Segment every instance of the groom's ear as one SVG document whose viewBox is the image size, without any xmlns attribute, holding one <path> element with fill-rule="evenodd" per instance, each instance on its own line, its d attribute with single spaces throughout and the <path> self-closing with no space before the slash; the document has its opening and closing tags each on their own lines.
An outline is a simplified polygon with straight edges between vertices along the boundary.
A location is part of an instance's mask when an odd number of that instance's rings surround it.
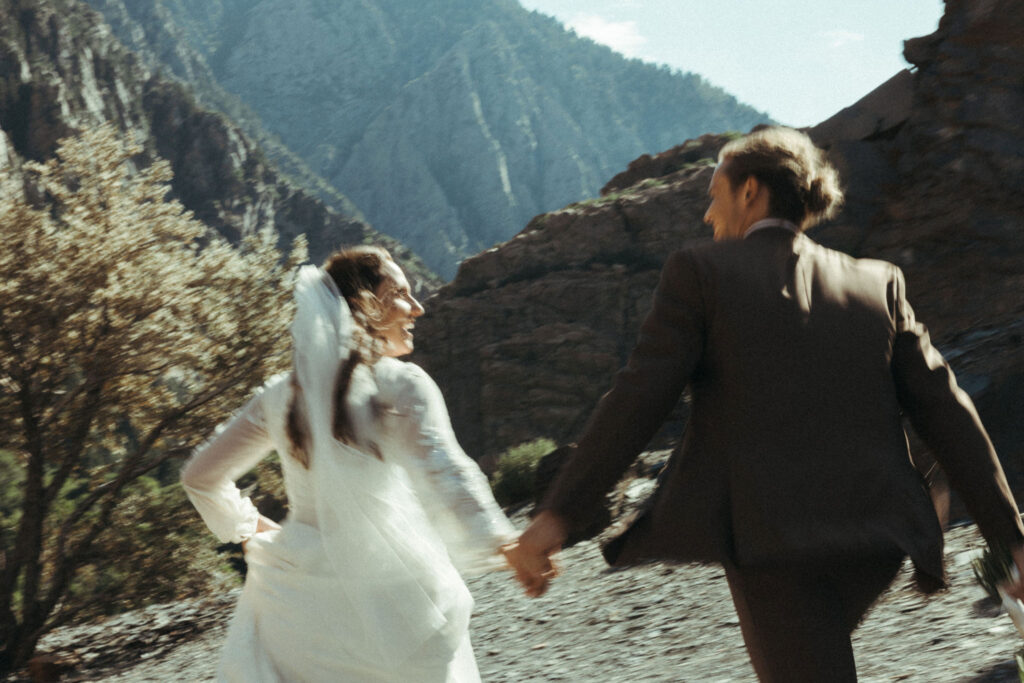
<svg viewBox="0 0 1024 683">
<path fill-rule="evenodd" d="M 758 199 L 759 193 L 765 189 L 764 185 L 760 181 L 756 176 L 750 175 L 745 180 L 741 188 L 740 199 L 746 204 L 751 204 Z"/>
</svg>

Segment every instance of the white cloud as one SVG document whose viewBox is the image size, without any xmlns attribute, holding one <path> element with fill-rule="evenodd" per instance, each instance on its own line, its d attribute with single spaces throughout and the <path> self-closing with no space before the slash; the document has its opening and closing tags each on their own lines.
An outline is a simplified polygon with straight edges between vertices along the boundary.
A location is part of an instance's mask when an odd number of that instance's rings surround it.
<svg viewBox="0 0 1024 683">
<path fill-rule="evenodd" d="M 636 22 L 631 20 L 618 22 L 608 20 L 598 15 L 590 14 L 576 14 L 567 25 L 575 31 L 578 36 L 590 38 L 596 42 L 607 46 L 628 57 L 640 57 L 640 49 L 648 40 L 639 32 Z"/>
<path fill-rule="evenodd" d="M 866 39 L 863 34 L 845 30 L 832 30 L 822 32 L 818 35 L 826 39 L 831 48 L 840 48 L 852 43 L 862 42 Z"/>
</svg>

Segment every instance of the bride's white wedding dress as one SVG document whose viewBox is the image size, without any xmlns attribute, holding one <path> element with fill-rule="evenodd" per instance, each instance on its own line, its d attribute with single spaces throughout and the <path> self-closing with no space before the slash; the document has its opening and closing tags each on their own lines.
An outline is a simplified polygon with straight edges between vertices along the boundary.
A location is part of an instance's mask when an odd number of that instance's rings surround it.
<svg viewBox="0 0 1024 683">
<path fill-rule="evenodd" d="M 502 567 L 499 547 L 513 538 L 515 532 L 493 498 L 484 475 L 456 442 L 440 390 L 427 374 L 415 365 L 384 357 L 372 367 L 358 366 L 350 387 L 348 403 L 359 449 L 333 443 L 330 450 L 314 447 L 309 470 L 290 455 L 285 423 L 292 390 L 289 374 L 275 376 L 189 460 L 181 476 L 185 489 L 210 529 L 224 542 L 246 540 L 247 578 L 222 654 L 218 677 L 231 681 L 344 681 L 459 682 L 480 680 L 467 632 L 473 602 L 458 572 Z M 279 531 L 255 533 L 259 513 L 233 483 L 272 450 L 279 453 L 290 510 Z M 323 414 L 310 414 L 310 421 L 324 420 Z"/>
</svg>

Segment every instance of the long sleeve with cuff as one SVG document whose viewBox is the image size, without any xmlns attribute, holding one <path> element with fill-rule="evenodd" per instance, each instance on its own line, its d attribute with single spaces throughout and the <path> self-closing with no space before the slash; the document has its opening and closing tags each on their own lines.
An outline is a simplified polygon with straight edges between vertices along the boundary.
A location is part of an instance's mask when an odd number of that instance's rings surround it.
<svg viewBox="0 0 1024 683">
<path fill-rule="evenodd" d="M 182 470 L 181 481 L 186 493 L 206 524 L 221 542 L 240 543 L 256 533 L 259 513 L 248 497 L 243 497 L 234 482 L 259 463 L 274 447 L 265 425 L 262 402 L 263 392 L 259 391 L 242 410 L 218 428 L 210 439 L 197 448 Z"/>
<path fill-rule="evenodd" d="M 442 394 L 434 381 L 419 367 L 411 364 L 382 361 L 378 370 L 378 379 L 385 394 L 394 398 L 383 420 L 383 435 L 388 446 L 385 451 L 396 455 L 409 473 L 414 489 L 429 517 L 441 535 L 456 566 L 463 572 L 483 571 L 504 566 L 499 547 L 515 538 L 515 531 L 495 501 L 487 480 L 476 463 L 464 453 L 456 439 Z"/>
</svg>

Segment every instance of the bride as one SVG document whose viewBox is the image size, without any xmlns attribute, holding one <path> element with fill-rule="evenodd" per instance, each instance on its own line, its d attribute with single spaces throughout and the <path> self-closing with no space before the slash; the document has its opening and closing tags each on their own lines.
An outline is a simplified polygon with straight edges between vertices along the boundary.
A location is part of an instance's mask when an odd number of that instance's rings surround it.
<svg viewBox="0 0 1024 683">
<path fill-rule="evenodd" d="M 221 541 L 243 542 L 249 571 L 223 650 L 217 676 L 225 681 L 375 681 L 460 682 L 480 680 L 467 632 L 473 601 L 459 573 L 505 567 L 501 547 L 513 539 L 514 531 L 494 500 L 485 477 L 457 444 L 439 388 L 420 367 L 396 359 L 412 351 L 414 321 L 423 311 L 400 268 L 383 248 L 357 247 L 333 254 L 322 269 L 309 265 L 300 270 L 295 294 L 297 307 L 292 329 L 293 369 L 266 382 L 242 410 L 194 453 L 182 472 L 183 487 L 208 526 Z M 260 515 L 248 498 L 243 498 L 234 482 L 273 450 L 279 452 L 290 512 L 281 526 Z"/>
</svg>

